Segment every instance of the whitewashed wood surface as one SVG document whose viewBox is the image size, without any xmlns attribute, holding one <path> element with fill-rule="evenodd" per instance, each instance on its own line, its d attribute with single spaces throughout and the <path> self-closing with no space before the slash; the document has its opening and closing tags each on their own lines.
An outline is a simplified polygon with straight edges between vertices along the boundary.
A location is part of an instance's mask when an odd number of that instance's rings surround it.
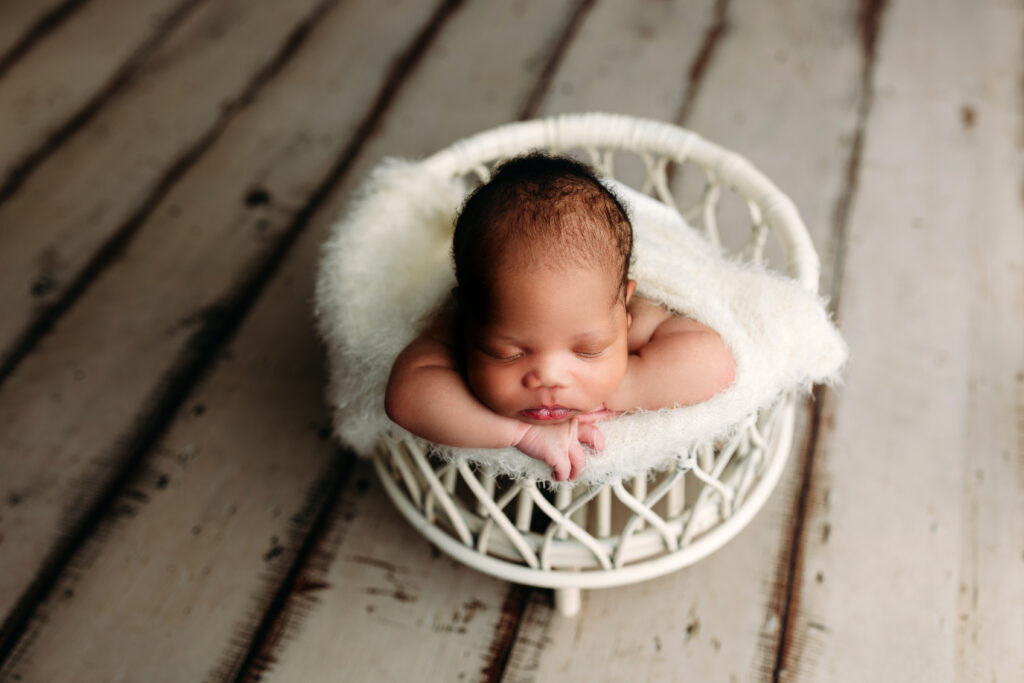
<svg viewBox="0 0 1024 683">
<path fill-rule="evenodd" d="M 894 3 L 881 26 L 870 110 L 850 222 L 838 316 L 853 349 L 848 381 L 837 400 L 828 402 L 812 479 L 805 549 L 797 585 L 802 599 L 793 629 L 806 640 L 800 669 L 783 680 L 846 680 L 854 670 L 865 680 L 1024 681 L 1024 293 L 1024 121 L 1021 114 L 1024 19 L 1021 3 L 917 2 Z M 877 657 L 883 645 L 895 656 Z"/>
<path fill-rule="evenodd" d="M 45 35 L 47 28 L 57 22 L 59 16 L 67 13 L 67 7 L 75 5 L 75 0 L 3 0 L 2 7 L 4 21 L 0 23 L 0 67 L 5 67 L 15 61 L 32 45 Z"/>
<path fill-rule="evenodd" d="M 170 0 L 149 3 L 142 11 L 133 11 L 129 0 L 97 0 L 82 7 L 75 20 L 62 23 L 35 48 L 24 55 L 6 77 L 0 95 L 0 128 L 6 132 L 0 140 L 0 178 L 5 183 L 14 182 L 10 177 L 18 168 L 31 163 L 31 156 L 59 144 L 70 131 L 61 131 L 63 126 L 80 126 L 90 113 L 103 107 L 105 93 L 123 79 L 130 79 L 136 72 L 138 66 L 177 22 L 196 6 L 194 1 Z M 109 39 L 97 40 L 97 35 L 105 35 Z M 3 188 L 0 192 L 9 193 L 11 188 Z"/>
<path fill-rule="evenodd" d="M 208 147 L 210 142 L 260 88 L 291 43 L 292 32 L 323 0 L 298 0 L 287 2 L 224 0 L 199 6 L 148 54 L 137 75 L 121 88 L 74 135 L 40 161 L 0 207 L 0 253 L 4 253 L 5 267 L 0 272 L 0 364 L 18 344 L 19 334 L 51 306 L 81 287 L 81 283 L 119 247 L 118 235 L 129 235 L 164 193 Z"/>
<path fill-rule="evenodd" d="M 868 0 L 829 3 L 708 1 L 305 0 L 283 3 L 230 0 L 75 0 L 39 2 L 0 0 L 0 681 L 958 681 L 1024 681 L 1024 17 L 1019 0 Z M 784 480 L 760 515 L 728 546 L 692 567 L 645 584 L 585 593 L 581 614 L 571 621 L 552 612 L 550 593 L 496 581 L 438 554 L 392 509 L 369 468 L 330 444 L 322 363 L 309 309 L 319 245 L 359 179 L 383 156 L 424 156 L 467 134 L 518 118 L 587 110 L 617 111 L 681 123 L 750 158 L 795 200 L 823 259 L 822 287 L 853 350 L 847 383 L 808 402 Z"/>
</svg>

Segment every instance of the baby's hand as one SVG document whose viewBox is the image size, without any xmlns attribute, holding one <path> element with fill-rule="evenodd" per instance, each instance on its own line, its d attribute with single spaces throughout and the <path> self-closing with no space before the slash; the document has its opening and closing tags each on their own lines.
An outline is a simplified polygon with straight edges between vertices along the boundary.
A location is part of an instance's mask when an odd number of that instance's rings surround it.
<svg viewBox="0 0 1024 683">
<path fill-rule="evenodd" d="M 551 425 L 530 425 L 514 446 L 529 456 L 544 462 L 552 467 L 555 481 L 571 480 L 576 478 L 583 469 L 585 462 L 585 454 L 580 443 L 586 443 L 598 451 L 604 449 L 604 437 L 593 424 L 581 422 L 576 416 L 568 422 Z"/>
</svg>

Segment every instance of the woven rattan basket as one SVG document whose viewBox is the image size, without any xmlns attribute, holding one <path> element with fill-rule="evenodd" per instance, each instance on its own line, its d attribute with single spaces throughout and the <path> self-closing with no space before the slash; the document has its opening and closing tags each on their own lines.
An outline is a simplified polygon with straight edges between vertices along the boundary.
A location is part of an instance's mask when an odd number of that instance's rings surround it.
<svg viewBox="0 0 1024 683">
<path fill-rule="evenodd" d="M 556 607 L 567 616 L 579 610 L 581 589 L 610 587 L 657 577 L 702 559 L 736 535 L 759 511 L 778 482 L 791 448 L 796 399 L 788 394 L 773 405 L 747 417 L 729 441 L 693 448 L 680 456 L 674 469 L 654 473 L 644 472 L 600 486 L 561 487 L 554 493 L 531 479 L 487 475 L 463 462 L 444 462 L 434 458 L 415 440 L 388 436 L 377 445 L 375 466 L 386 491 L 399 510 L 434 546 L 476 569 L 513 582 L 556 589 Z M 674 208 L 716 244 L 721 244 L 724 199 L 732 193 L 733 206 L 741 206 L 743 242 L 729 252 L 738 258 L 765 262 L 767 248 L 776 250 L 781 269 L 808 291 L 816 292 L 819 270 L 817 255 L 793 203 L 748 161 L 678 126 L 609 114 L 582 114 L 509 124 L 457 142 L 422 162 L 441 177 L 463 176 L 484 183 L 496 162 L 535 149 L 584 155 L 602 174 L 622 181 Z M 683 171 L 700 180 L 686 203 L 672 189 Z M 615 176 L 617 169 L 629 167 L 632 179 Z"/>
</svg>

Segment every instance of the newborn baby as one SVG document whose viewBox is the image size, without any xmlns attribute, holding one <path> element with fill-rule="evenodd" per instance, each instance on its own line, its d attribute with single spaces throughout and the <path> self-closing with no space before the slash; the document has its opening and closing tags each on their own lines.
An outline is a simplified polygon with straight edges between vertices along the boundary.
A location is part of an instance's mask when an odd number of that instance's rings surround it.
<svg viewBox="0 0 1024 683">
<path fill-rule="evenodd" d="M 386 411 L 391 420 L 424 439 L 455 447 L 490 448 L 513 447 L 552 466 L 554 480 L 575 479 L 585 466 L 583 443 L 600 452 L 605 442 L 596 422 L 629 410 L 670 408 L 704 401 L 732 384 L 736 363 L 717 333 L 694 320 L 673 313 L 634 294 L 636 282 L 627 278 L 632 249 L 632 228 L 621 202 L 600 182 L 590 168 L 570 158 L 537 154 L 511 159 L 497 168 L 491 180 L 471 194 L 457 219 L 453 243 L 457 285 L 450 300 L 425 331 L 404 349 L 393 364 L 386 392 Z"/>
</svg>

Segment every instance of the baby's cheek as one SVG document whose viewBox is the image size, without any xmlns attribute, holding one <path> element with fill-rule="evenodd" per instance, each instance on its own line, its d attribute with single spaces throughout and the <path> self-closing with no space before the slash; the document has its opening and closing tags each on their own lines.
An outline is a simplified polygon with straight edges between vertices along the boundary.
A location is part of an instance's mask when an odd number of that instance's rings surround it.
<svg viewBox="0 0 1024 683">
<path fill-rule="evenodd" d="M 616 357 L 614 362 L 608 370 L 605 384 L 606 398 L 612 394 L 618 388 L 625 377 L 628 367 L 628 354 L 623 354 L 622 357 Z"/>
<path fill-rule="evenodd" d="M 505 404 L 509 399 L 508 382 L 501 372 L 495 368 L 481 363 L 474 363 L 468 359 L 467 364 L 467 377 L 470 389 L 478 399 L 494 411 L 500 413 L 505 413 Z"/>
<path fill-rule="evenodd" d="M 470 359 L 467 359 L 466 366 L 466 379 L 470 389 L 479 399 L 484 400 L 486 384 L 483 380 L 479 365 L 475 363 Z"/>
</svg>

